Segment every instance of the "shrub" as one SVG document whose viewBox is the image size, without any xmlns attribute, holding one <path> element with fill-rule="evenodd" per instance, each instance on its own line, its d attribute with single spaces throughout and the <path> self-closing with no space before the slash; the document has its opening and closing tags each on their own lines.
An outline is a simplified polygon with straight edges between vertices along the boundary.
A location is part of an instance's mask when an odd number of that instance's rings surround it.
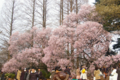
<svg viewBox="0 0 120 80">
<path fill-rule="evenodd" d="M 41 69 L 43 70 L 41 70 L 43 77 L 44 77 L 48 79 L 49 78 L 50 78 L 51 73 L 46 71 L 46 70 Z"/>
<path fill-rule="evenodd" d="M 14 79 L 15 78 L 15 74 L 11 73 L 7 73 L 6 72 L 5 77 L 8 77 Z"/>
</svg>

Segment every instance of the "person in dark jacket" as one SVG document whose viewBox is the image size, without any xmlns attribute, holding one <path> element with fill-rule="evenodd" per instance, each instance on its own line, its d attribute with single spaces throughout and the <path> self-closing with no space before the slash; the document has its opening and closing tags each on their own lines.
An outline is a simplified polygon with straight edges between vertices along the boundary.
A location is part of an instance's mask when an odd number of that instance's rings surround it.
<svg viewBox="0 0 120 80">
<path fill-rule="evenodd" d="M 119 66 L 117 70 L 118 76 L 117 80 L 120 80 L 120 64 L 119 62 Z"/>
<path fill-rule="evenodd" d="M 29 71 L 25 69 L 24 72 L 25 72 L 24 79 L 25 80 L 27 79 L 28 72 Z"/>
<path fill-rule="evenodd" d="M 109 73 L 108 68 L 105 67 L 107 66 L 103 66 L 103 68 L 101 70 L 104 75 L 105 80 L 108 75 L 108 71 Z"/>
<path fill-rule="evenodd" d="M 26 80 L 25 77 L 25 71 L 23 69 L 20 77 L 20 80 Z"/>
<path fill-rule="evenodd" d="M 43 80 L 43 76 L 41 71 L 40 70 L 39 68 L 37 73 L 38 75 L 38 80 L 41 79 Z"/>
<path fill-rule="evenodd" d="M 38 74 L 37 74 L 35 69 L 33 68 L 30 74 L 29 79 L 30 80 L 37 80 Z"/>
<path fill-rule="evenodd" d="M 71 75 L 70 70 L 66 65 L 66 69 L 64 71 L 65 73 Z"/>
<path fill-rule="evenodd" d="M 64 71 L 69 77 L 70 79 L 71 77 L 71 72 L 70 71 L 71 67 L 68 68 L 66 65 L 66 69 Z"/>
<path fill-rule="evenodd" d="M 5 77 L 5 73 L 2 72 L 1 80 L 6 80 Z"/>
</svg>

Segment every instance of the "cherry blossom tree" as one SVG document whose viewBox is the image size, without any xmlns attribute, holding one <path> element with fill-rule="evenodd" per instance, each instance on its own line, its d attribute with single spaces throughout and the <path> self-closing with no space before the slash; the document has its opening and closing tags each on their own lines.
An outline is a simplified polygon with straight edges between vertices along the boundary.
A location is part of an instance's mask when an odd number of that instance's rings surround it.
<svg viewBox="0 0 120 80">
<path fill-rule="evenodd" d="M 12 56 L 12 60 L 11 58 L 8 62 L 7 61 L 4 65 L 2 70 L 5 72 L 11 72 L 15 71 L 19 68 L 21 67 L 23 68 L 30 67 L 34 65 L 35 66 L 37 66 L 41 60 L 44 55 L 43 49 L 47 46 L 48 46 L 48 41 L 50 37 L 51 33 L 51 29 L 50 28 L 42 29 L 41 30 L 35 27 L 32 27 L 34 28 L 29 31 L 24 33 L 19 33 L 17 32 L 12 35 L 10 40 L 9 42 L 10 44 L 9 51 Z M 10 70 L 7 69 L 11 68 L 10 69 Z"/>
<path fill-rule="evenodd" d="M 104 30 L 102 25 L 96 21 L 100 19 L 98 16 L 96 19 L 97 14 L 95 11 L 95 7 L 93 7 L 89 5 L 83 5 L 80 10 L 78 14 L 72 13 L 65 18 L 63 22 L 63 25 L 59 26 L 58 28 L 54 30 L 51 36 L 49 41 L 48 42 L 49 46 L 44 49 L 45 57 L 44 55 L 43 59 L 42 59 L 45 64 L 49 67 L 52 65 L 50 64 L 54 64 L 53 67 L 57 65 L 59 65 L 63 68 L 65 68 L 65 66 L 72 66 L 74 69 L 77 64 L 76 65 L 76 61 L 77 57 L 81 58 L 81 59 L 86 62 L 81 64 L 84 64 L 88 66 L 89 68 L 90 64 L 91 64 L 106 53 L 108 49 L 110 38 L 110 33 Z"/>
<path fill-rule="evenodd" d="M 63 22 L 63 25 L 60 26 L 52 31 L 50 28 L 42 29 L 43 30 L 38 29 L 35 27 L 31 30 L 28 32 L 22 33 L 22 34 L 17 32 L 11 36 L 10 43 L 9 51 L 13 58 L 5 64 L 4 63 L 3 71 L 5 71 L 14 65 L 15 69 L 12 69 L 8 72 L 13 71 L 14 71 L 20 67 L 27 67 L 31 65 L 33 62 L 36 66 L 39 62 L 39 60 L 40 60 L 47 65 L 48 69 L 49 70 L 50 70 L 56 66 L 59 65 L 63 70 L 65 67 L 66 66 L 70 66 L 75 69 L 76 65 L 80 66 L 81 65 L 83 64 L 88 66 L 87 67 L 95 65 L 93 63 L 104 56 L 108 49 L 110 38 L 110 33 L 104 30 L 102 25 L 98 22 L 100 18 L 95 11 L 95 7 L 93 5 L 93 7 L 89 5 L 82 5 L 80 11 L 76 14 L 77 13 L 72 13 L 66 16 L 66 17 Z M 15 60 L 17 64 L 21 64 L 19 66 L 13 63 Z M 78 59 L 82 60 L 80 62 L 76 62 L 80 60 Z M 77 64 L 80 63 L 81 62 L 83 62 L 79 65 Z M 12 65 L 9 64 L 12 63 Z"/>
<path fill-rule="evenodd" d="M 96 65 L 100 67 L 104 66 L 108 67 L 119 64 L 120 60 L 120 54 L 116 54 L 118 55 L 113 55 L 109 56 L 111 55 L 107 56 L 102 56 L 97 59 L 97 60 L 92 63 L 91 63 L 90 67 L 90 71 L 93 71 L 95 69 L 95 65 Z"/>
</svg>

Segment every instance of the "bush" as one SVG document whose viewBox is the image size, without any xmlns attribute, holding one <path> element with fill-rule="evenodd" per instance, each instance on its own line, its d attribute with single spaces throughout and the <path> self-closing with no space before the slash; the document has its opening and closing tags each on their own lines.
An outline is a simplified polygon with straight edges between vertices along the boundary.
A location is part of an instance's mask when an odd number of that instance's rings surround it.
<svg viewBox="0 0 120 80">
<path fill-rule="evenodd" d="M 15 78 L 15 74 L 12 74 L 10 75 L 13 80 Z"/>
<path fill-rule="evenodd" d="M 49 78 L 50 78 L 51 73 L 49 72 L 48 72 L 45 77 L 48 79 Z"/>
<path fill-rule="evenodd" d="M 51 73 L 46 71 L 47 70 L 41 70 L 42 74 L 42 76 L 48 79 L 49 78 L 50 78 Z"/>
<path fill-rule="evenodd" d="M 11 73 L 7 73 L 6 72 L 5 77 L 8 77 L 14 79 L 15 78 L 15 74 Z"/>
</svg>

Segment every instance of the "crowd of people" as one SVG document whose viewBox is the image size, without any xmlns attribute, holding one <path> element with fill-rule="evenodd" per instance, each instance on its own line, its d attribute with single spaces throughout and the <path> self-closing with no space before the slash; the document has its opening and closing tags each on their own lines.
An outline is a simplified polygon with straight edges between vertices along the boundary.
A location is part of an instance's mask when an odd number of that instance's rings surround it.
<svg viewBox="0 0 120 80">
<path fill-rule="evenodd" d="M 68 66 L 67 65 L 65 70 L 63 70 L 59 67 L 61 66 L 56 66 L 52 71 L 51 73 L 50 80 L 73 80 L 71 79 L 75 80 L 73 79 L 78 80 L 88 80 L 87 74 L 87 70 L 86 66 L 82 65 L 82 66 L 77 68 L 76 70 L 76 74 L 75 75 L 71 74 L 71 67 Z M 93 80 L 103 80 L 103 79 L 100 78 L 103 77 L 104 79 L 104 80 L 108 80 L 107 78 L 109 77 L 109 80 L 116 80 L 120 80 L 120 63 L 118 67 L 115 66 L 115 65 L 111 67 L 107 67 L 106 69 L 106 66 L 104 66 L 101 68 L 97 66 L 95 66 L 94 75 Z M 21 68 L 17 71 L 16 76 L 16 80 L 41 80 L 39 79 L 44 80 L 48 80 L 44 78 L 40 69 L 37 70 L 33 68 L 31 69 L 29 69 L 25 70 L 27 69 L 22 70 Z M 7 80 L 4 76 L 6 75 L 3 73 L 2 72 L 1 80 Z"/>
<path fill-rule="evenodd" d="M 33 68 L 28 70 L 24 70 L 26 69 L 22 70 L 21 67 L 17 72 L 16 76 L 17 74 L 16 79 L 19 80 L 40 80 L 38 79 L 46 80 L 43 76 L 41 71 L 40 70 L 39 68 L 37 71 Z"/>
<path fill-rule="evenodd" d="M 51 76 L 51 80 L 63 80 L 62 78 L 64 78 L 64 80 L 115 80 L 120 80 L 120 63 L 118 67 L 116 65 L 108 67 L 105 66 L 101 67 L 95 66 L 95 69 L 93 74 L 94 74 L 93 78 L 91 75 L 92 79 L 88 79 L 87 73 L 88 74 L 86 66 L 82 65 L 82 66 L 77 68 L 76 71 L 75 77 L 72 73 L 71 75 L 71 67 L 66 67 L 66 69 L 62 71 L 58 69 L 60 69 L 61 68 L 55 69 L 55 74 L 54 72 Z M 68 75 L 63 74 L 66 73 Z M 62 77 L 59 76 L 61 75 Z M 63 71 L 64 73 L 62 73 Z M 61 74 L 60 73 L 61 71 Z"/>
<path fill-rule="evenodd" d="M 47 80 L 43 77 L 41 70 L 40 69 L 36 70 L 35 68 L 29 69 L 25 70 L 27 69 L 23 69 L 19 68 L 16 73 L 15 76 L 16 74 L 15 79 L 16 80 L 41 80 L 39 79 L 43 80 Z M 5 78 L 5 73 L 1 72 L 2 73 L 1 78 L 1 80 L 7 80 L 6 76 Z"/>
<path fill-rule="evenodd" d="M 93 80 L 120 80 L 120 63 L 118 67 L 116 65 L 112 66 L 106 68 L 106 66 L 104 66 L 101 68 L 97 66 L 95 66 L 94 75 Z M 86 70 L 85 66 L 82 66 L 82 68 L 78 68 L 76 71 L 76 79 L 81 80 L 87 80 L 88 79 L 87 76 L 87 70 L 86 72 L 87 68 Z"/>
</svg>

